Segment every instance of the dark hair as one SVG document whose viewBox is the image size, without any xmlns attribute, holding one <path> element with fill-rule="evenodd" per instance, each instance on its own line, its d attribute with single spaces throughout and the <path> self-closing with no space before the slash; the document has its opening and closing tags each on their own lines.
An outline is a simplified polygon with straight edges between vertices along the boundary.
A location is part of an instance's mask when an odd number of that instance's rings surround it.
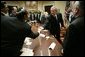
<svg viewBox="0 0 85 57">
<path fill-rule="evenodd" d="M 22 10 L 20 9 L 23 9 L 21 6 L 19 9 L 18 7 L 18 12 Z"/>
<path fill-rule="evenodd" d="M 2 1 L 1 2 L 1 9 L 5 8 L 5 6 L 6 2 Z"/>
<path fill-rule="evenodd" d="M 29 13 L 25 10 L 22 10 L 18 12 L 17 17 L 19 20 L 23 20 L 24 19 L 24 15 L 28 14 Z"/>
</svg>

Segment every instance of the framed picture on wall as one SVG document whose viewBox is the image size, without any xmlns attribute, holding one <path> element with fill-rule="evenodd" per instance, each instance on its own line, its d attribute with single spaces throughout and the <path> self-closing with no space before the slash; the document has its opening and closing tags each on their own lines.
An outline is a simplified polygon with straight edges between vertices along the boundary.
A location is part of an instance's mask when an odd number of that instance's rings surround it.
<svg viewBox="0 0 85 57">
<path fill-rule="evenodd" d="M 38 2 L 36 1 L 27 1 L 26 0 L 25 5 L 28 10 L 37 10 L 38 8 Z"/>
</svg>

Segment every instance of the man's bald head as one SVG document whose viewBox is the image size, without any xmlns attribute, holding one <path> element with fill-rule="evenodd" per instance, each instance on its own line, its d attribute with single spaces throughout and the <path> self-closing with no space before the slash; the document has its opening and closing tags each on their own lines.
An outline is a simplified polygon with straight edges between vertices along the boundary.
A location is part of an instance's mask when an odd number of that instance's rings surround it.
<svg viewBox="0 0 85 57">
<path fill-rule="evenodd" d="M 56 10 L 58 9 L 54 6 L 52 6 L 50 10 Z"/>
<path fill-rule="evenodd" d="M 16 12 L 17 12 L 17 7 L 13 7 L 13 11 Z"/>
<path fill-rule="evenodd" d="M 57 12 L 57 8 L 54 6 L 53 5 L 50 9 L 52 15 L 55 15 Z"/>
</svg>

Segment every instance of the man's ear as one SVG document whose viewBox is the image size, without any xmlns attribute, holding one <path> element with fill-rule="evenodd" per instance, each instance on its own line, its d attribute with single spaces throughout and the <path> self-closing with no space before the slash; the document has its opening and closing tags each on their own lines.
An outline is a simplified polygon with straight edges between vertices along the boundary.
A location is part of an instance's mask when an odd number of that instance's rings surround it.
<svg viewBox="0 0 85 57">
<path fill-rule="evenodd" d="M 76 9 L 76 13 L 79 13 L 79 9 L 77 7 Z"/>
</svg>

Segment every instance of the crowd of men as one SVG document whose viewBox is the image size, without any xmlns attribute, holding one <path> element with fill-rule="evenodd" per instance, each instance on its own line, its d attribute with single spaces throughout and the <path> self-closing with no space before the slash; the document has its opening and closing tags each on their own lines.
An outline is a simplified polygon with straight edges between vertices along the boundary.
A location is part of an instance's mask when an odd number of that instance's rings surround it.
<svg viewBox="0 0 85 57">
<path fill-rule="evenodd" d="M 65 38 L 64 36 L 64 41 L 62 42 L 60 38 L 60 30 L 61 28 L 65 28 L 65 26 L 63 20 L 62 14 L 57 12 L 57 8 L 54 6 L 51 7 L 50 10 L 51 13 L 46 16 L 41 16 L 41 19 L 40 16 L 40 12 L 39 15 L 39 19 L 37 16 L 36 19 L 38 23 L 42 23 L 43 25 L 43 28 L 49 31 L 51 35 L 53 35 L 63 47 L 63 56 L 84 56 L 84 1 L 75 1 L 71 7 L 70 8 L 71 10 L 69 16 L 70 24 L 66 31 Z M 18 56 L 22 53 L 20 51 L 22 47 L 24 40 L 26 37 L 30 37 L 30 38 L 34 39 L 39 36 L 39 32 L 34 32 L 31 30 L 31 26 L 26 22 L 24 21 L 27 20 L 28 20 L 28 15 L 29 15 L 28 11 L 23 8 L 22 8 L 18 10 L 17 9 L 16 7 L 13 7 L 12 11 L 9 15 L 9 16 L 6 15 L 8 10 L 8 8 L 6 6 L 6 2 L 1 2 L 1 56 Z M 33 15 L 31 14 L 30 16 L 32 17 L 29 18 L 31 21 L 36 20 L 32 18 Z M 69 14 L 66 13 L 67 16 Z M 38 15 L 39 14 L 35 15 L 38 16 Z M 68 20 L 68 16 L 67 17 Z M 43 23 L 42 22 L 43 20 Z"/>
</svg>

